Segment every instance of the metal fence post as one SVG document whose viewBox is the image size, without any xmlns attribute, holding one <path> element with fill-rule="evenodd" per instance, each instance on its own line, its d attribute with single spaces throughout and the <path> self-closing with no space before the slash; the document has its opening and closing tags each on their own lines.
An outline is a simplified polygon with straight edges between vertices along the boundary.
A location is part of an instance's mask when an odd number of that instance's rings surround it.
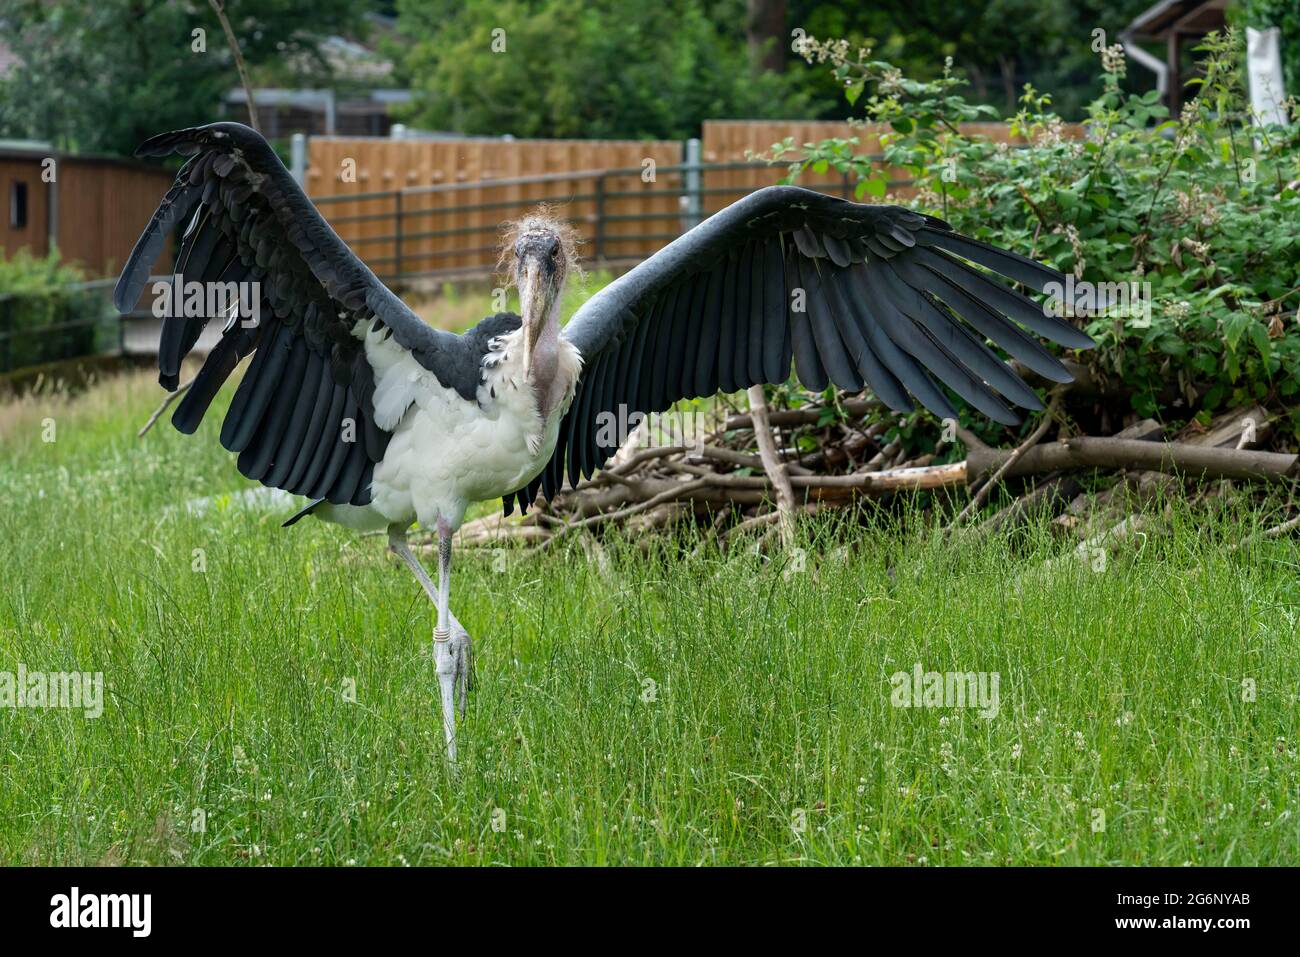
<svg viewBox="0 0 1300 957">
<path fill-rule="evenodd" d="M 605 174 L 601 173 L 596 177 L 595 196 L 595 215 L 596 219 L 594 233 L 594 253 L 597 263 L 605 259 L 605 195 L 606 191 Z"/>
<path fill-rule="evenodd" d="M 400 279 L 403 275 L 402 225 L 403 213 L 403 192 L 399 189 L 394 194 L 395 207 L 394 214 L 394 267 L 395 275 Z"/>
<path fill-rule="evenodd" d="M 300 187 L 304 187 L 306 163 L 306 136 L 301 133 L 294 133 L 291 139 L 291 174 Z"/>
<path fill-rule="evenodd" d="M 686 168 L 683 175 L 684 183 L 683 205 L 684 213 L 682 227 L 684 233 L 700 223 L 703 217 L 701 162 L 702 148 L 700 138 L 691 138 L 685 141 L 684 162 Z"/>
</svg>

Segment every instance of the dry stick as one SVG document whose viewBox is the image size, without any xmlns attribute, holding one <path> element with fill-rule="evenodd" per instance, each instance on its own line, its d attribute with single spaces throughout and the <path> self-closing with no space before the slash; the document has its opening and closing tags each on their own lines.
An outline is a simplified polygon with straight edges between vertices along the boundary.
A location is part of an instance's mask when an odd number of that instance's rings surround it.
<svg viewBox="0 0 1300 957">
<path fill-rule="evenodd" d="M 769 512 L 746 519 L 737 524 L 723 534 L 723 540 L 729 542 L 734 538 L 738 537 L 751 530 L 769 525 L 777 521 L 781 517 L 779 512 Z M 811 514 L 820 508 L 819 503 L 809 503 L 799 509 L 802 513 Z"/>
<path fill-rule="evenodd" d="M 677 445 L 652 448 L 641 451 L 632 456 L 625 462 L 605 471 L 603 474 L 613 471 L 621 475 L 627 475 L 645 462 L 665 456 L 680 454 L 688 450 L 686 446 Z"/>
<path fill-rule="evenodd" d="M 566 524 L 564 520 L 551 515 L 539 509 L 534 509 L 533 515 L 534 519 L 533 526 L 545 525 L 552 528 L 562 527 Z M 526 521 L 518 523 L 522 526 L 527 525 Z"/>
<path fill-rule="evenodd" d="M 183 383 L 174 391 L 169 393 L 151 415 L 145 424 L 137 433 L 137 438 L 142 438 L 152 427 L 173 402 L 185 394 L 196 379 L 192 378 Z"/>
<path fill-rule="evenodd" d="M 1280 524 L 1274 526 L 1261 533 L 1261 537 L 1266 538 L 1274 538 L 1279 537 L 1300 526 L 1300 516 L 1296 516 Z"/>
<path fill-rule="evenodd" d="M 769 422 L 769 412 L 762 383 L 747 389 L 756 442 L 763 468 L 774 489 L 779 517 L 779 527 L 783 545 L 787 548 L 793 547 L 795 532 L 793 516 L 795 505 L 794 493 L 784 463 L 778 453 Z"/>
<path fill-rule="evenodd" d="M 698 479 L 681 483 L 642 502 L 613 512 L 598 513 L 576 522 L 572 522 L 559 529 L 544 543 L 544 547 L 575 530 L 592 526 L 603 522 L 620 520 L 649 509 L 666 501 L 673 500 L 705 486 L 708 482 Z"/>
<path fill-rule="evenodd" d="M 1063 562 L 1071 559 L 1089 561 L 1098 550 L 1104 550 L 1126 540 L 1140 537 L 1145 540 L 1148 534 L 1147 529 L 1152 525 L 1149 516 L 1138 514 L 1132 514 L 1113 525 L 1079 543 L 1073 550 L 1045 561 L 1041 567 L 1045 569 L 1059 566 Z"/>
<path fill-rule="evenodd" d="M 1202 446 L 1183 442 L 1156 442 L 1100 437 L 1076 436 L 1061 441 L 1043 444 L 1031 449 L 1014 462 L 1006 474 L 1010 477 L 1075 468 L 1124 468 L 1184 475 L 1190 478 L 1231 478 L 1274 482 L 1292 479 L 1296 476 L 1297 455 Z M 969 450 L 966 463 L 972 480 L 998 466 L 1006 466 L 1005 452 L 990 450 Z"/>
<path fill-rule="evenodd" d="M 252 88 L 240 48 L 225 12 L 223 3 L 219 0 L 210 0 L 210 4 L 218 18 L 232 52 L 238 74 L 246 95 L 250 124 L 253 129 L 260 132 L 260 126 L 257 116 Z"/>
<path fill-rule="evenodd" d="M 1282 523 L 1271 527 L 1263 531 L 1252 534 L 1230 547 L 1229 551 L 1237 551 L 1252 545 L 1261 540 L 1281 537 L 1300 526 L 1300 514 Z"/>
<path fill-rule="evenodd" d="M 693 501 L 720 504 L 758 505 L 771 500 L 771 487 L 766 475 L 743 476 L 715 473 L 682 463 L 674 463 L 675 469 L 695 477 L 691 483 L 658 478 L 645 478 L 626 487 L 629 494 L 639 499 L 630 502 L 627 496 L 619 497 L 588 510 L 592 498 L 573 503 L 586 512 L 586 518 L 595 523 L 624 515 L 620 510 L 649 498 L 663 496 L 688 498 Z M 957 462 L 944 465 L 842 475 L 790 476 L 791 487 L 808 489 L 811 496 L 820 500 L 847 500 L 858 494 L 875 495 L 967 484 L 966 462 Z"/>
<path fill-rule="evenodd" d="M 697 477 L 681 482 L 662 479 L 642 479 L 635 483 L 639 493 L 649 495 L 646 499 L 606 511 L 593 513 L 578 521 L 565 522 L 547 515 L 546 522 L 553 527 L 553 534 L 539 548 L 574 530 L 628 518 L 665 504 L 682 500 L 707 501 L 716 504 L 760 504 L 771 499 L 772 486 L 765 475 L 741 476 L 715 473 L 684 463 L 671 463 L 674 468 Z M 832 506 L 861 494 L 874 495 L 966 484 L 966 462 L 957 462 L 936 466 L 894 469 L 886 471 L 843 475 L 790 476 L 792 487 L 806 489 L 814 500 L 796 508 L 796 513 L 811 513 L 825 507 Z M 518 530 L 527 530 L 529 534 L 517 536 L 534 541 L 546 533 L 534 525 L 493 528 L 492 533 L 510 538 Z M 772 511 L 759 516 L 763 521 L 746 520 L 735 527 L 746 529 L 766 525 L 780 519 L 780 512 Z"/>
<path fill-rule="evenodd" d="M 901 439 L 895 439 L 884 447 L 858 470 L 857 474 L 877 471 L 883 469 L 902 447 Z"/>
<path fill-rule="evenodd" d="M 637 453 L 624 462 L 616 466 L 604 469 L 591 479 L 580 482 L 572 491 L 581 491 L 607 484 L 612 480 L 626 484 L 637 481 L 629 478 L 630 474 L 647 461 L 682 453 L 688 450 L 683 446 L 665 446 L 647 449 Z"/>
<path fill-rule="evenodd" d="M 768 412 L 769 425 L 783 427 L 811 424 L 819 422 L 827 407 L 822 405 L 809 408 Z M 851 418 L 859 418 L 872 409 L 882 407 L 880 402 L 873 400 L 850 399 L 841 404 L 842 410 Z M 751 414 L 738 414 L 726 418 L 722 427 L 722 431 L 730 431 L 753 428 L 753 419 Z"/>
<path fill-rule="evenodd" d="M 780 514 L 776 512 L 768 512 L 743 520 L 722 534 L 723 541 L 729 541 L 753 529 L 768 526 L 780 518 Z"/>
<path fill-rule="evenodd" d="M 161 403 L 154 411 L 141 429 L 137 432 L 137 438 L 142 438 L 175 400 L 181 396 L 192 384 L 195 380 L 191 379 L 166 396 Z"/>
<path fill-rule="evenodd" d="M 237 71 L 246 96 L 250 125 L 255 130 L 260 131 L 260 125 L 257 116 L 252 88 L 240 48 L 220 0 L 210 0 L 210 5 L 216 14 L 232 52 Z M 166 396 L 137 434 L 138 439 L 143 437 L 152 427 L 173 402 L 186 393 L 194 383 L 196 378 L 192 377 Z"/>
<path fill-rule="evenodd" d="M 708 445 L 703 445 L 698 450 L 698 455 L 702 458 L 707 458 L 732 465 L 757 469 L 763 469 L 762 461 L 759 457 L 725 448 Z M 795 475 L 804 475 L 813 474 L 812 470 L 795 463 L 786 461 L 785 466 L 788 474 Z"/>
<path fill-rule="evenodd" d="M 1060 509 L 1065 507 L 1082 489 L 1076 480 L 1064 473 L 1048 473 L 1044 479 L 979 525 L 981 532 L 1001 532 L 1014 527 L 1036 510 L 1043 509 L 1054 517 Z"/>
<path fill-rule="evenodd" d="M 970 515 L 978 511 L 994 487 L 998 484 L 1014 462 L 1029 448 L 1036 444 L 1044 435 L 1052 423 L 1063 391 L 1054 391 L 1050 401 L 1038 425 L 1026 440 L 1014 449 L 1007 459 L 992 476 L 973 496 L 971 500 L 949 527 L 950 531 L 961 526 Z M 968 474 L 968 481 L 974 477 Z"/>
<path fill-rule="evenodd" d="M 955 485 L 966 484 L 966 461 L 935 466 L 923 465 L 901 467 L 889 470 L 841 475 L 798 475 L 788 477 L 792 488 L 819 490 L 838 490 L 874 492 L 929 489 Z M 674 469 L 696 477 L 707 485 L 725 488 L 752 490 L 771 490 L 772 485 L 768 476 L 743 476 L 726 473 L 717 473 L 686 463 L 672 463 Z"/>
<path fill-rule="evenodd" d="M 988 448 L 987 444 L 971 431 L 959 425 L 955 429 L 956 437 L 962 441 L 969 448 Z"/>
</svg>

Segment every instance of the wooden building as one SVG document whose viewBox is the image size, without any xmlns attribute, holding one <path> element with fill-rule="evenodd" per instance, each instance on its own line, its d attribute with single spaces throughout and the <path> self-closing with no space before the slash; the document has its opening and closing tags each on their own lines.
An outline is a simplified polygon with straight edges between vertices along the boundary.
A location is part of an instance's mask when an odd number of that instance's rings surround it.
<svg viewBox="0 0 1300 957">
<path fill-rule="evenodd" d="M 172 181 L 173 171 L 133 161 L 59 153 L 40 143 L 0 141 L 0 250 L 9 257 L 25 246 L 34 255 L 43 256 L 56 245 L 65 260 L 80 265 L 89 278 L 109 277 L 122 267 L 135 241 Z"/>
<path fill-rule="evenodd" d="M 1161 0 L 1134 19 L 1121 34 L 1121 41 L 1130 57 L 1155 74 L 1162 99 L 1173 115 L 1177 115 L 1187 95 L 1185 88 L 1188 80 L 1196 73 L 1190 52 L 1192 47 L 1212 31 L 1224 31 L 1227 20 L 1226 12 L 1231 0 Z M 1164 47 L 1164 61 L 1144 50 L 1140 43 L 1157 44 Z"/>
</svg>

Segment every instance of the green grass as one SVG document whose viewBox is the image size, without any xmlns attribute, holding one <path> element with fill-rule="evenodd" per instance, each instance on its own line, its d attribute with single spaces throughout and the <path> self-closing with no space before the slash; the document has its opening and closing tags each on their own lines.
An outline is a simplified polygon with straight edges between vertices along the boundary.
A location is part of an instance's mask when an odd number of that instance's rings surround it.
<svg viewBox="0 0 1300 957">
<path fill-rule="evenodd" d="M 749 553 L 611 544 L 602 563 L 576 545 L 539 560 L 461 558 L 453 578 L 453 607 L 478 641 L 478 685 L 462 730 L 460 774 L 448 773 L 436 711 L 429 605 L 407 572 L 386 556 L 382 544 L 310 521 L 281 531 L 280 515 L 233 507 L 192 517 L 178 504 L 246 486 L 217 444 L 218 415 L 189 439 L 162 425 L 141 441 L 133 433 L 156 400 L 156 386 L 135 375 L 104 383 L 78 399 L 36 398 L 0 409 L 0 531 L 4 560 L 0 623 L 0 669 L 103 671 L 107 688 L 104 715 L 0 708 L 0 863 L 549 864 L 555 863 L 1192 864 L 1292 863 L 1297 842 L 1297 604 L 1296 545 L 1285 539 L 1234 552 L 1225 547 L 1265 519 L 1237 499 L 1217 512 L 1173 505 L 1170 532 L 1112 556 L 1103 572 L 1072 561 L 1042 570 L 1065 547 L 1041 527 L 1024 536 L 944 544 L 911 515 L 869 531 L 809 525 L 806 560 L 766 562 Z M 890 676 L 919 662 L 925 669 L 1000 673 L 1000 713 L 989 721 L 970 710 L 892 708 Z M 55 420 L 56 442 L 41 442 L 42 419 Z M 1256 700 L 1242 700 L 1245 678 L 1255 680 Z"/>
</svg>

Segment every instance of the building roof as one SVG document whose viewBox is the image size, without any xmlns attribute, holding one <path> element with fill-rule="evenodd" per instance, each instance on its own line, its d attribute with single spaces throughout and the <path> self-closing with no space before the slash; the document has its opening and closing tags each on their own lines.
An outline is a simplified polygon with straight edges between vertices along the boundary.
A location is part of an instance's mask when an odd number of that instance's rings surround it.
<svg viewBox="0 0 1300 957">
<path fill-rule="evenodd" d="M 1163 0 L 1140 14 L 1126 28 L 1125 33 L 1139 39 L 1154 40 L 1165 40 L 1172 33 L 1196 36 L 1202 36 L 1213 30 L 1221 29 L 1225 22 L 1225 12 L 1230 0 Z"/>
<path fill-rule="evenodd" d="M 160 163 L 143 160 L 98 153 L 71 153 L 57 148 L 47 141 L 8 139 L 0 139 L 0 158 L 11 160 L 24 160 L 36 163 L 51 157 L 57 159 L 60 164 L 95 165 L 109 165 L 134 169 L 149 170 L 160 169 Z"/>
</svg>

